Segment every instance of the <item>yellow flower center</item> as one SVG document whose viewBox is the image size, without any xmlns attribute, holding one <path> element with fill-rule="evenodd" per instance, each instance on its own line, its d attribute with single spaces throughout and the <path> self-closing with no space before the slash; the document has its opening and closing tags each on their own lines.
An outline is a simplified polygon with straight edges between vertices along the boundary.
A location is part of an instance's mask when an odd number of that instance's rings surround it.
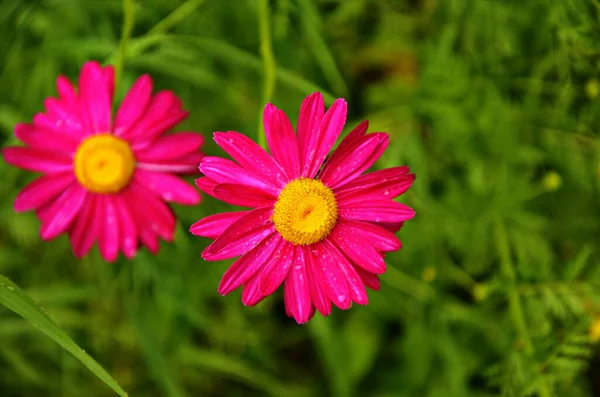
<svg viewBox="0 0 600 397">
<path fill-rule="evenodd" d="M 322 240 L 327 237 L 335 225 L 338 217 L 337 203 L 333 191 L 318 180 L 301 178 L 290 182 L 283 188 L 274 207 L 273 220 L 275 228 L 285 240 L 296 245 L 309 245 Z"/>
<path fill-rule="evenodd" d="M 126 141 L 107 133 L 89 136 L 77 148 L 74 159 L 74 168 L 76 177 L 80 184 L 90 191 L 96 193 L 117 193 L 127 186 L 133 174 L 135 166 L 135 161 L 132 150 Z"/>
</svg>

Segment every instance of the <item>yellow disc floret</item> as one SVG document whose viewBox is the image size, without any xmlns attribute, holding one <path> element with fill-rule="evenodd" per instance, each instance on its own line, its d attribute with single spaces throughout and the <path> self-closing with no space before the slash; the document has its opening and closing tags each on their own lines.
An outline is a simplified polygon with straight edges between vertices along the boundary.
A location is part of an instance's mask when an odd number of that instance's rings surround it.
<svg viewBox="0 0 600 397">
<path fill-rule="evenodd" d="M 75 174 L 80 184 L 90 191 L 96 193 L 102 193 L 106 194 L 119 192 L 129 184 L 135 168 L 135 158 L 128 142 L 113 135 L 108 133 L 93 135 L 87 138 L 78 146 L 74 158 L 74 166 Z"/>
<path fill-rule="evenodd" d="M 322 240 L 327 237 L 337 222 L 338 214 L 337 203 L 333 191 L 318 180 L 301 178 L 289 183 L 283 188 L 274 207 L 273 220 L 276 229 L 285 240 L 296 245 L 309 245 Z"/>
</svg>

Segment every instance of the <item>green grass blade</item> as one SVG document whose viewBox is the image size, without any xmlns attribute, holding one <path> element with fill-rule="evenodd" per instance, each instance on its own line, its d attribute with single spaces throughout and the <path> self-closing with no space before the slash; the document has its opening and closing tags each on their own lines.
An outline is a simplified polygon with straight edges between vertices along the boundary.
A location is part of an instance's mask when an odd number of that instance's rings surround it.
<svg viewBox="0 0 600 397">
<path fill-rule="evenodd" d="M 131 40 L 128 49 L 128 58 L 135 58 L 145 53 L 149 47 L 160 44 L 163 45 L 171 43 L 189 43 L 198 49 L 204 54 L 209 54 L 216 58 L 235 64 L 240 67 L 251 69 L 260 72 L 263 66 L 260 58 L 253 54 L 221 40 L 187 35 L 154 35 Z M 281 83 L 304 93 L 310 93 L 314 91 L 320 91 L 323 95 L 326 104 L 330 104 L 337 98 L 322 87 L 278 65 L 275 71 L 276 79 Z M 110 63 L 115 62 L 114 55 L 105 62 Z"/>
<path fill-rule="evenodd" d="M 317 20 L 319 16 L 318 12 L 314 9 L 314 5 L 308 0 L 300 0 L 301 11 L 300 13 L 305 36 L 309 46 L 314 55 L 315 62 L 318 64 L 335 93 L 345 97 L 348 95 L 348 88 L 340 71 L 336 64 L 335 59 L 326 42 L 319 31 L 318 26 L 319 24 Z"/>
<path fill-rule="evenodd" d="M 70 353 L 92 372 L 96 376 L 121 396 L 125 397 L 128 395 L 107 372 L 91 357 L 80 348 L 64 331 L 60 330 L 51 318 L 23 291 L 17 286 L 4 276 L 0 275 L 0 303 L 25 319 L 32 325 L 53 340 Z"/>
<path fill-rule="evenodd" d="M 230 357 L 220 352 L 203 349 L 199 349 L 189 346 L 180 350 L 180 360 L 188 366 L 198 368 L 204 371 L 234 379 L 240 382 L 263 392 L 266 394 L 276 396 L 306 396 L 308 391 L 302 385 L 281 383 L 278 379 L 262 372 L 250 364 L 235 358 Z"/>
</svg>

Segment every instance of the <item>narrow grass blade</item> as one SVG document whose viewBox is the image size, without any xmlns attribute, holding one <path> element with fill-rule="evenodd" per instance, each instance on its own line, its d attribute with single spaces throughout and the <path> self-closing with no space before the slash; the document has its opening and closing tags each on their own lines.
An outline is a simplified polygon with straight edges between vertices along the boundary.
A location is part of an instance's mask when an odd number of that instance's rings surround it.
<svg viewBox="0 0 600 397">
<path fill-rule="evenodd" d="M 17 286 L 5 277 L 0 274 L 0 303 L 25 319 L 32 325 L 57 343 L 77 359 L 95 375 L 118 394 L 124 397 L 128 395 L 107 372 L 91 357 L 80 348 L 64 331 L 60 330 L 50 317 L 45 313 L 41 307 L 37 304 Z"/>
<path fill-rule="evenodd" d="M 220 352 L 194 348 L 189 346 L 180 350 L 180 360 L 187 365 L 191 367 L 196 367 L 202 370 L 236 380 L 263 392 L 268 395 L 277 396 L 307 396 L 307 391 L 303 386 L 294 384 L 286 384 L 282 383 L 277 379 L 263 372 L 240 360 L 226 355 Z"/>
</svg>

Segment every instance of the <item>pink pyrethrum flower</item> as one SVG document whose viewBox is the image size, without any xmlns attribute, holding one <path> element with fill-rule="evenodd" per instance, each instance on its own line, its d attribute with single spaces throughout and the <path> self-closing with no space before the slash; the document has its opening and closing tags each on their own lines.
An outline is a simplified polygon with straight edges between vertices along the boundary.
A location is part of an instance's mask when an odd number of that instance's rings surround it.
<svg viewBox="0 0 600 397">
<path fill-rule="evenodd" d="M 246 136 L 236 132 L 216 132 L 213 138 L 235 161 L 209 156 L 202 158 L 200 169 L 205 176 L 197 179 L 196 184 L 204 192 L 227 203 L 252 208 L 246 211 L 222 213 L 206 217 L 192 225 L 190 233 L 214 239 L 202 254 L 205 260 L 220 260 L 240 256 L 225 273 L 218 288 L 219 293 L 225 295 L 242 285 L 242 300 L 245 305 L 254 305 L 273 292 L 283 283 L 286 312 L 299 323 L 307 322 L 317 309 L 324 317 L 331 313 L 331 303 L 342 309 L 348 309 L 352 303 L 367 304 L 368 299 L 365 286 L 375 290 L 379 289 L 379 275 L 385 272 L 384 253 L 400 249 L 401 243 L 395 235 L 405 221 L 414 217 L 414 211 L 405 205 L 392 200 L 409 189 L 414 179 L 408 167 L 396 167 L 363 174 L 385 151 L 389 138 L 386 133 L 366 134 L 368 122 L 361 122 L 325 160 L 340 135 L 346 121 L 347 105 L 343 99 L 337 99 L 325 114 L 322 94 L 314 93 L 306 98 L 301 107 L 296 135 L 286 114 L 269 103 L 264 110 L 264 123 L 268 145 L 272 156 Z"/>
<path fill-rule="evenodd" d="M 69 235 L 74 254 L 78 257 L 85 255 L 97 240 L 102 256 L 108 261 L 114 261 L 121 250 L 127 258 L 134 257 L 140 242 L 155 253 L 159 247 L 158 237 L 170 241 L 174 235 L 175 218 L 165 200 L 188 205 L 200 203 L 200 196 L 195 188 L 174 175 L 194 172 L 202 157 L 199 149 L 203 141 L 202 136 L 194 132 L 166 133 L 188 116 L 179 99 L 170 91 L 161 91 L 153 95 L 152 79 L 146 75 L 140 77 L 130 89 L 113 119 L 112 110 L 114 86 L 114 69 L 110 66 L 102 68 L 97 62 L 87 62 L 82 68 L 77 89 L 62 75 L 57 80 L 58 98 L 47 98 L 44 103 L 47 112 L 35 114 L 32 124 L 17 124 L 14 133 L 26 146 L 3 148 L 2 153 L 6 162 L 18 167 L 43 174 L 19 193 L 14 204 L 15 211 L 35 210 L 41 222 L 41 238 L 50 240 L 65 232 Z"/>
</svg>

